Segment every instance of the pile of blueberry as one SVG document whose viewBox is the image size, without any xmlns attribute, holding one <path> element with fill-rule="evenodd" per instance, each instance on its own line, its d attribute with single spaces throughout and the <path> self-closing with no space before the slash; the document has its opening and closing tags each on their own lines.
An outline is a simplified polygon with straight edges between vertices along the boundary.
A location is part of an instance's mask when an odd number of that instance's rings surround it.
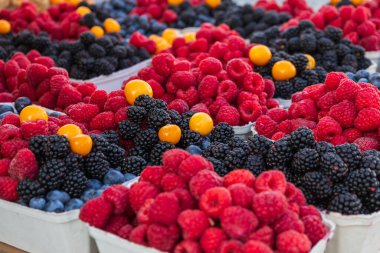
<svg viewBox="0 0 380 253">
<path fill-rule="evenodd" d="M 374 85 L 379 88 L 380 88 L 380 73 L 376 72 L 374 73 L 370 73 L 366 70 L 360 70 L 355 73 L 349 72 L 345 74 L 352 80 L 356 82 L 359 82 L 370 83 Z"/>
</svg>

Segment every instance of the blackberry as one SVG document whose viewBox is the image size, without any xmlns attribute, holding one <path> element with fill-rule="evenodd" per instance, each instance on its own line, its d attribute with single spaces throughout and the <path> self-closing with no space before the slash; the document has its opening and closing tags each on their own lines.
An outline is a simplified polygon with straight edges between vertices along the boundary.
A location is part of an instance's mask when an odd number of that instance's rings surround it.
<svg viewBox="0 0 380 253">
<path fill-rule="evenodd" d="M 318 44 L 316 39 L 314 35 L 310 34 L 302 34 L 300 37 L 300 46 L 304 51 L 306 53 L 314 53 L 317 49 L 317 44 Z"/>
<path fill-rule="evenodd" d="M 94 43 L 96 39 L 96 37 L 90 32 L 86 32 L 80 35 L 80 40 L 83 44 L 87 46 L 88 45 L 90 45 Z"/>
<path fill-rule="evenodd" d="M 222 143 L 212 143 L 211 145 L 204 150 L 204 153 L 208 155 L 217 159 L 222 160 L 224 159 L 227 153 L 230 149 L 229 145 Z"/>
<path fill-rule="evenodd" d="M 188 111 L 188 112 L 182 114 L 181 116 L 182 120 L 181 121 L 180 128 L 184 130 L 189 130 L 189 124 L 190 118 L 196 113 L 192 111 Z"/>
<path fill-rule="evenodd" d="M 301 73 L 301 77 L 307 81 L 309 85 L 315 84 L 319 83 L 319 78 L 318 74 L 315 71 L 311 70 L 305 70 Z"/>
<path fill-rule="evenodd" d="M 92 150 L 90 151 L 95 152 L 100 152 L 105 153 L 107 150 L 109 144 L 106 139 L 106 138 L 101 135 L 94 134 L 90 134 L 90 136 L 93 142 Z"/>
<path fill-rule="evenodd" d="M 300 77 L 296 77 L 292 79 L 293 87 L 294 85 L 294 90 L 295 92 L 300 91 L 301 91 L 310 85 L 307 80 L 304 79 Z"/>
<path fill-rule="evenodd" d="M 64 160 L 64 162 L 68 170 L 71 171 L 78 169 L 81 170 L 83 169 L 83 160 L 82 156 L 78 155 L 79 154 L 70 153 Z"/>
<path fill-rule="evenodd" d="M 149 153 L 145 148 L 138 146 L 134 146 L 136 147 L 131 148 L 128 153 L 128 156 L 140 156 L 146 160 L 149 160 Z"/>
<path fill-rule="evenodd" d="M 313 23 L 312 23 L 308 20 L 303 20 L 299 22 L 298 27 L 299 30 L 302 31 L 309 29 L 314 29 L 314 27 Z"/>
<path fill-rule="evenodd" d="M 320 158 L 320 167 L 323 172 L 327 175 L 331 177 L 334 182 L 338 182 L 343 180 L 348 176 L 349 170 L 347 166 L 343 161 L 340 156 L 334 153 L 327 152 L 327 153 L 322 154 Z"/>
<path fill-rule="evenodd" d="M 19 182 L 19 183 L 17 187 L 17 190 L 19 198 L 23 201 L 27 203 L 34 197 L 42 196 L 46 194 L 46 190 L 41 183 L 36 180 L 33 181 L 29 179 L 24 179 Z"/>
<path fill-rule="evenodd" d="M 210 161 L 213 165 L 215 171 L 218 175 L 223 176 L 227 174 L 228 172 L 227 168 L 225 168 L 223 162 L 213 157 L 207 157 L 206 159 Z"/>
<path fill-rule="evenodd" d="M 108 131 L 104 131 L 101 135 L 105 138 L 107 142 L 112 143 L 110 144 L 120 145 L 120 140 L 119 136 L 117 132 L 113 130 L 106 130 Z"/>
<path fill-rule="evenodd" d="M 64 178 L 67 171 L 67 168 L 63 160 L 55 159 L 49 159 L 47 162 L 40 167 L 39 172 L 38 179 L 45 189 L 49 191 L 49 190 L 58 189 L 61 187 L 64 182 Z"/>
<path fill-rule="evenodd" d="M 130 140 L 134 138 L 139 131 L 140 130 L 140 126 L 136 123 L 129 120 L 125 120 L 123 121 L 118 123 L 119 128 L 121 137 L 127 140 Z"/>
<path fill-rule="evenodd" d="M 96 58 L 100 58 L 105 56 L 106 54 L 106 52 L 104 48 L 100 45 L 94 43 L 89 46 L 88 51 L 90 55 Z"/>
<path fill-rule="evenodd" d="M 269 151 L 272 144 L 272 141 L 264 136 L 260 135 L 253 135 L 255 136 L 250 136 L 248 139 L 248 143 L 253 154 L 259 154 L 265 156 L 266 156 Z"/>
<path fill-rule="evenodd" d="M 155 108 L 148 113 L 148 119 L 147 117 L 148 125 L 149 127 L 153 129 L 158 129 L 163 126 L 167 124 L 170 124 L 171 119 L 168 113 L 164 110 Z"/>
<path fill-rule="evenodd" d="M 171 123 L 180 126 L 182 121 L 182 117 L 181 116 L 177 111 L 173 110 L 168 110 L 168 113 L 171 119 Z"/>
<path fill-rule="evenodd" d="M 293 37 L 298 37 L 299 33 L 299 29 L 296 27 L 292 27 L 287 29 L 280 35 L 284 38 L 289 39 Z"/>
<path fill-rule="evenodd" d="M 347 144 L 340 145 L 335 147 L 337 153 L 347 165 L 349 169 L 353 170 L 358 168 L 360 164 L 361 158 L 361 153 L 359 147 L 355 144 L 351 144 L 347 143 Z"/>
<path fill-rule="evenodd" d="M 155 100 L 154 107 L 155 105 L 155 108 L 167 111 L 167 103 L 165 101 L 161 100 Z"/>
<path fill-rule="evenodd" d="M 352 215 L 359 214 L 362 207 L 362 204 L 360 200 L 357 196 L 356 194 L 348 193 L 343 193 L 334 197 L 331 201 L 328 207 L 329 211 L 336 212 L 340 213 L 344 215 Z"/>
<path fill-rule="evenodd" d="M 319 167 L 319 156 L 318 152 L 314 149 L 306 148 L 302 148 L 304 149 L 301 149 L 294 155 L 292 163 L 292 168 L 294 169 L 295 173 L 302 174 L 315 170 Z"/>
<path fill-rule="evenodd" d="M 227 169 L 231 170 L 239 168 L 242 168 L 245 164 L 246 159 L 246 155 L 245 151 L 241 148 L 237 148 L 230 150 L 227 154 L 224 160 L 224 163 Z"/>
<path fill-rule="evenodd" d="M 48 137 L 48 140 L 46 148 L 46 156 L 49 158 L 63 158 L 67 156 L 70 151 L 70 148 L 68 139 L 64 136 L 59 135 L 55 134 L 57 135 L 52 135 Z"/>
<path fill-rule="evenodd" d="M 337 184 L 333 186 L 332 191 L 333 196 L 334 196 L 344 193 L 348 193 L 349 191 L 347 187 L 348 186 L 346 186 L 343 184 Z"/>
<path fill-rule="evenodd" d="M 320 51 L 323 51 L 334 50 L 335 45 L 333 41 L 330 39 L 326 37 L 324 37 L 318 40 L 318 46 Z"/>
<path fill-rule="evenodd" d="M 156 104 L 154 99 L 147 95 L 141 95 L 135 99 L 134 105 L 136 106 L 143 107 L 146 111 L 150 112 L 149 111 L 155 108 L 155 104 Z"/>
<path fill-rule="evenodd" d="M 106 158 L 104 154 L 100 152 L 92 152 L 84 158 L 85 162 L 85 164 L 84 171 L 88 179 L 94 179 L 103 180 L 104 176 L 108 172 L 110 165 Z"/>
<path fill-rule="evenodd" d="M 162 164 L 162 161 L 161 161 L 163 153 L 164 153 L 167 151 L 175 148 L 176 147 L 172 144 L 164 142 L 158 142 L 153 148 L 150 153 L 150 163 L 156 165 Z"/>
<path fill-rule="evenodd" d="M 185 148 L 191 145 L 195 145 L 199 146 L 201 144 L 202 140 L 202 136 L 198 133 L 194 131 L 190 130 L 183 130 L 181 136 L 181 146 Z"/>
<path fill-rule="evenodd" d="M 147 116 L 147 112 L 145 109 L 145 108 L 138 106 L 132 106 L 127 109 L 128 120 L 129 119 L 134 122 L 139 123 L 141 123 Z"/>
<path fill-rule="evenodd" d="M 297 72 L 301 72 L 306 69 L 307 65 L 309 61 L 308 60 L 304 54 L 296 53 L 298 54 L 294 54 L 290 59 L 290 60 L 294 65 L 296 68 Z"/>
<path fill-rule="evenodd" d="M 140 132 L 135 136 L 134 140 L 135 146 L 139 146 L 142 147 L 147 150 L 152 148 L 159 140 L 158 139 L 157 133 L 155 130 L 151 129 L 147 129 L 147 130 Z"/>
<path fill-rule="evenodd" d="M 331 144 L 327 142 L 318 142 L 316 146 L 316 150 L 317 150 L 319 154 L 327 153 L 328 152 L 332 153 L 336 153 L 335 147 Z"/>
<path fill-rule="evenodd" d="M 380 178 L 380 158 L 377 157 L 372 155 L 367 156 L 363 157 L 360 163 L 360 168 L 362 169 L 366 169 L 366 168 L 370 169 L 375 172 L 377 177 Z"/>
<path fill-rule="evenodd" d="M 348 176 L 345 182 L 345 183 L 348 188 L 350 192 L 354 193 L 360 197 L 364 197 L 368 195 L 369 193 L 374 192 L 379 185 L 379 182 L 376 177 L 376 173 L 373 171 L 367 168 L 368 169 L 359 169 L 351 172 Z"/>
<path fill-rule="evenodd" d="M 296 52 L 300 50 L 300 45 L 301 41 L 299 37 L 292 37 L 294 38 L 290 38 L 288 41 L 287 47 L 290 52 Z"/>
<path fill-rule="evenodd" d="M 113 168 L 119 167 L 122 165 L 125 155 L 125 150 L 119 146 L 114 144 L 109 144 L 105 153 L 104 154 L 106 157 L 106 159 L 110 164 Z"/>
<path fill-rule="evenodd" d="M 232 127 L 228 124 L 223 122 L 221 123 L 220 123 L 216 126 L 213 129 L 210 134 L 210 140 L 213 142 L 217 141 L 218 142 L 227 143 L 234 135 L 234 131 Z"/>
<path fill-rule="evenodd" d="M 320 172 L 307 172 L 302 179 L 302 186 L 309 192 L 313 195 L 313 198 L 318 199 L 323 199 L 327 198 L 331 195 L 332 191 L 332 184 L 331 180 Z"/>
<path fill-rule="evenodd" d="M 251 155 L 249 156 L 248 157 L 245 166 L 245 168 L 252 172 L 255 176 L 257 176 L 266 170 L 266 167 L 264 158 L 260 155 Z"/>
<path fill-rule="evenodd" d="M 370 156 L 374 156 L 380 159 L 380 152 L 376 150 L 367 150 L 363 152 L 362 151 L 362 155 L 363 157 Z"/>
<path fill-rule="evenodd" d="M 268 168 L 276 168 L 280 166 L 286 166 L 291 160 L 293 155 L 291 146 L 290 137 L 291 136 L 287 136 L 277 141 L 273 144 L 272 145 L 268 153 L 267 158 L 267 164 Z"/>
<path fill-rule="evenodd" d="M 315 148 L 316 146 L 316 142 L 314 138 L 313 132 L 309 129 L 305 127 L 301 127 L 296 130 L 297 131 L 292 132 L 290 136 L 293 149 L 295 150 L 299 150 L 305 148 Z"/>
<path fill-rule="evenodd" d="M 81 170 L 77 169 L 75 169 L 65 176 L 64 180 L 64 184 L 63 182 L 62 190 L 66 192 L 73 198 L 78 198 L 82 195 L 85 190 L 87 186 L 87 179 L 85 175 Z"/>
<path fill-rule="evenodd" d="M 336 42 L 340 42 L 343 36 L 342 30 L 338 28 L 331 26 L 327 26 L 324 31 L 325 31 L 327 37 L 333 41 Z"/>
<path fill-rule="evenodd" d="M 238 148 L 242 148 L 246 153 L 247 155 L 250 151 L 250 147 L 247 141 L 243 138 L 239 136 L 234 136 L 233 138 L 228 141 L 228 145 L 232 148 L 230 149 Z"/>
<path fill-rule="evenodd" d="M 140 156 L 128 156 L 125 160 L 122 168 L 121 169 L 122 172 L 125 173 L 131 173 L 137 176 L 139 176 L 144 168 L 147 166 L 147 161 L 143 158 Z"/>
<path fill-rule="evenodd" d="M 294 87 L 290 81 L 276 81 L 274 82 L 275 86 L 275 94 L 274 96 L 278 98 L 282 98 L 289 99 L 294 92 Z"/>
<path fill-rule="evenodd" d="M 42 135 L 36 135 L 31 138 L 29 142 L 29 147 L 30 149 L 38 159 L 45 157 L 46 153 L 47 146 L 48 136 Z"/>
<path fill-rule="evenodd" d="M 369 194 L 369 196 L 363 201 L 370 212 L 376 212 L 380 210 L 380 192 L 378 189 L 376 192 Z"/>
<path fill-rule="evenodd" d="M 100 58 L 96 60 L 93 67 L 93 71 L 94 73 L 98 73 L 102 75 L 109 75 L 113 73 L 116 69 L 114 65 L 110 64 L 110 62 L 104 58 Z"/>
</svg>

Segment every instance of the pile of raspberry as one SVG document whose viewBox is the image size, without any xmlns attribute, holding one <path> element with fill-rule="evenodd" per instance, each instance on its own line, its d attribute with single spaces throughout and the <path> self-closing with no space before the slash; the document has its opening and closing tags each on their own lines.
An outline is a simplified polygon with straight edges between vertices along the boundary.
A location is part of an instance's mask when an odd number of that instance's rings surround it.
<svg viewBox="0 0 380 253">
<path fill-rule="evenodd" d="M 330 72 L 326 78 L 325 83 L 313 85 L 306 88 L 301 92 L 295 93 L 292 98 L 292 103 L 288 111 L 277 109 L 269 110 L 267 114 L 258 118 L 256 122 L 256 129 L 258 133 L 272 139 L 279 139 L 293 131 L 300 126 L 305 126 L 313 130 L 316 140 L 329 142 L 335 145 L 339 145 L 345 143 L 354 143 L 358 145 L 362 151 L 373 149 L 380 150 L 379 136 L 380 120 L 380 94 L 377 87 L 368 83 L 357 83 L 347 77 L 344 73 L 338 72 Z"/>
<path fill-rule="evenodd" d="M 216 27 L 205 23 L 197 33 L 195 41 L 188 43 L 182 38 L 175 39 L 169 53 L 161 53 L 153 57 L 151 66 L 140 70 L 137 76 L 134 76 L 127 80 L 140 79 L 147 81 L 152 87 L 154 97 L 163 100 L 168 103 L 168 108 L 176 110 L 181 113 L 189 110 L 205 112 L 213 117 L 214 123 L 225 122 L 233 126 L 243 125 L 255 121 L 258 116 L 265 114 L 268 109 L 278 107 L 278 103 L 272 98 L 274 94 L 274 83 L 270 80 L 264 79 L 259 74 L 255 73 L 251 63 L 248 58 L 243 58 L 248 53 L 248 47 L 244 39 L 237 35 L 235 31 L 229 29 L 224 25 Z"/>
<path fill-rule="evenodd" d="M 92 226 L 114 234 L 131 242 L 167 252 L 261 252 L 265 253 L 282 252 L 292 252 L 307 253 L 329 232 L 322 221 L 320 213 L 314 206 L 308 205 L 302 192 L 292 184 L 286 181 L 284 174 L 279 171 L 268 171 L 256 178 L 247 170 L 236 170 L 222 177 L 216 174 L 211 163 L 202 157 L 190 154 L 182 150 L 175 149 L 164 153 L 163 166 L 149 166 L 145 168 L 138 182 L 129 189 L 124 186 L 114 186 L 104 191 L 101 197 L 91 200 L 81 209 L 80 219 Z"/>
<path fill-rule="evenodd" d="M 88 30 L 87 26 L 80 25 L 81 15 L 76 12 L 76 7 L 70 4 L 64 3 L 50 6 L 46 11 L 39 13 L 34 3 L 30 2 L 23 2 L 21 6 L 14 10 L 10 10 L 4 9 L 0 11 L 0 19 L 8 20 L 11 24 L 12 30 L 15 34 L 27 29 L 37 35 L 42 32 L 46 32 L 52 40 L 74 39 L 78 39 L 80 34 Z"/>
<path fill-rule="evenodd" d="M 282 5 L 279 5 L 276 1 L 260 0 L 254 4 L 254 8 L 262 8 L 266 10 L 266 11 L 270 11 L 272 10 L 278 12 L 284 12 L 288 13 L 293 17 L 297 17 L 307 15 L 309 15 L 314 12 L 312 10 L 308 5 L 307 1 L 303 0 L 286 0 L 282 2 Z"/>
</svg>

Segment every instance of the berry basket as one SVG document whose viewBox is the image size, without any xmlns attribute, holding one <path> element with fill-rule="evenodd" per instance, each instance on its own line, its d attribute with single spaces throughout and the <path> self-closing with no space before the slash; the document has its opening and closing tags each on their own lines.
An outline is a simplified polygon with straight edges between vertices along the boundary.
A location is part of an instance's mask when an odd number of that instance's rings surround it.
<svg viewBox="0 0 380 253">
<path fill-rule="evenodd" d="M 348 216 L 337 213 L 333 213 L 325 214 L 326 218 L 334 222 L 336 226 L 335 236 L 327 246 L 327 253 L 362 253 L 379 252 L 380 248 L 380 211 L 371 215 L 354 215 Z"/>
<path fill-rule="evenodd" d="M 1 216 L 0 223 L 0 241 L 26 251 L 33 253 L 93 253 L 97 252 L 95 244 L 90 238 L 87 228 L 78 218 L 79 210 L 59 214 L 53 213 L 49 213 L 23 206 L 16 203 L 0 200 L 0 212 Z"/>
</svg>

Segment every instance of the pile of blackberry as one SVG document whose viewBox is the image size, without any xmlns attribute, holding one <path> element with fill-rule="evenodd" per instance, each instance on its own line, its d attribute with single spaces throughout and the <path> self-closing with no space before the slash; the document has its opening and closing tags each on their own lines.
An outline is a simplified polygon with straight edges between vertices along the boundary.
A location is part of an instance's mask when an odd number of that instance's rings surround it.
<svg viewBox="0 0 380 253">
<path fill-rule="evenodd" d="M 40 52 L 42 55 L 51 57 L 55 61 L 57 66 L 65 68 L 68 71 L 71 78 L 85 80 L 101 75 L 109 75 L 116 71 L 130 67 L 150 57 L 149 53 L 144 49 L 138 49 L 126 42 L 120 39 L 118 34 L 108 34 L 97 40 L 93 34 L 87 32 L 82 34 L 79 40 L 73 42 L 65 41 L 51 41 L 46 33 L 42 33 L 35 35 L 29 31 L 25 30 L 17 34 L 10 34 L 0 38 L 0 59 L 6 60 L 10 58 L 15 52 L 19 51 L 25 54 L 34 49 Z"/>
<path fill-rule="evenodd" d="M 262 136 L 257 135 L 249 138 L 248 142 L 250 147 L 250 151 L 245 167 L 257 175 L 265 170 L 278 169 L 284 172 L 288 180 L 293 183 L 303 191 L 309 203 L 313 204 L 322 209 L 330 211 L 337 212 L 347 215 L 362 214 L 369 214 L 380 210 L 380 152 L 373 150 L 361 152 L 356 144 L 345 144 L 335 147 L 326 142 L 321 142 L 317 143 L 314 139 L 312 131 L 306 128 L 300 128 L 294 132 L 273 143 L 268 139 Z"/>
</svg>

